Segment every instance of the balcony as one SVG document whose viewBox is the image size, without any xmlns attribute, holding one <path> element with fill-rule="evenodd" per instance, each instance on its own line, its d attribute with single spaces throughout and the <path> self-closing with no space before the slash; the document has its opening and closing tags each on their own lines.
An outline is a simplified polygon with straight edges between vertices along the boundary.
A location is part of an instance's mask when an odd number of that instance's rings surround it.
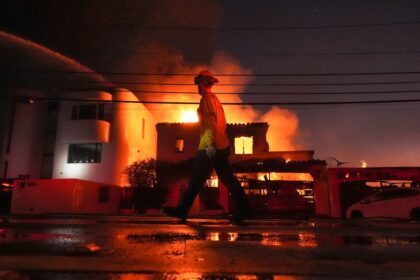
<svg viewBox="0 0 420 280">
<path fill-rule="evenodd" d="M 109 143 L 110 123 L 103 120 L 70 120 L 63 123 L 59 140 L 62 143 L 93 143 L 91 142 L 100 143 Z"/>
</svg>

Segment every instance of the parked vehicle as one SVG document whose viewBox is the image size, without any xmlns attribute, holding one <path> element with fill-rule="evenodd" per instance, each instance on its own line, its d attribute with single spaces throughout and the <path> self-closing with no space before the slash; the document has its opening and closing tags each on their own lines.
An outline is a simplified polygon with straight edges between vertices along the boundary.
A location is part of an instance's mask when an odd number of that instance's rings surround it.
<svg viewBox="0 0 420 280">
<path fill-rule="evenodd" d="M 420 221 L 420 189 L 408 188 L 396 188 L 382 191 L 381 191 L 369 196 L 362 200 L 352 205 L 346 210 L 346 218 L 380 217 L 408 219 Z"/>
</svg>

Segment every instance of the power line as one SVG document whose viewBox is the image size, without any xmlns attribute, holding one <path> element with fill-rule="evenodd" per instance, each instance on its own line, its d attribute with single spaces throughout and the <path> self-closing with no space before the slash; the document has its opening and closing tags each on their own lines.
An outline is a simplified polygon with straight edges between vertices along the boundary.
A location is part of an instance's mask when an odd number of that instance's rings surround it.
<svg viewBox="0 0 420 280">
<path fill-rule="evenodd" d="M 412 80 L 408 81 L 370 82 L 355 82 L 333 83 L 253 83 L 219 83 L 215 86 L 328 86 L 367 85 L 387 85 L 410 84 L 416 84 L 420 83 L 420 80 Z M 1 78 L 6 78 L 19 79 L 21 78 L 25 80 L 34 81 L 59 82 L 68 82 L 85 83 L 89 83 L 98 84 L 98 81 L 88 80 L 63 79 L 45 78 L 29 78 L 25 77 L 13 76 L 8 75 L 4 76 L 0 75 Z M 174 83 L 152 82 L 140 82 L 118 81 L 110 81 L 116 84 L 139 85 L 166 86 L 197 86 L 192 83 Z"/>
<path fill-rule="evenodd" d="M 218 52 L 211 54 L 214 56 L 270 56 L 268 57 L 277 56 L 340 56 L 363 55 L 388 55 L 411 54 L 420 54 L 420 51 L 357 51 L 355 52 L 309 52 L 305 53 L 291 52 L 273 52 L 269 53 L 253 52 Z M 121 54 L 131 55 L 148 56 L 183 56 L 186 54 L 181 52 L 175 53 L 163 53 L 141 52 L 125 52 L 121 51 L 109 50 L 98 49 L 89 51 L 87 50 L 79 50 L 69 49 L 64 51 L 81 54 L 88 54 L 107 53 L 115 55 L 116 53 Z M 12 48 L 0 47 L 1 50 L 16 51 L 23 51 L 27 49 L 21 48 Z"/>
<path fill-rule="evenodd" d="M 37 22 L 31 21 L 30 25 L 40 25 L 55 26 L 59 25 L 83 26 L 94 26 L 105 27 L 124 28 L 148 30 L 157 30 L 162 31 L 166 30 L 171 31 L 271 31 L 294 30 L 330 29 L 353 28 L 376 27 L 407 25 L 415 25 L 420 24 L 420 21 L 391 22 L 373 23 L 348 24 L 334 25 L 314 25 L 292 26 L 275 26 L 277 27 L 269 26 L 231 26 L 233 27 L 225 26 L 197 26 L 193 27 L 189 26 L 163 26 L 145 25 L 133 24 L 103 23 L 96 22 L 92 23 L 72 22 Z M 28 24 L 23 22 L 20 24 Z"/>
<path fill-rule="evenodd" d="M 357 94 L 355 95 L 364 94 L 378 94 L 401 93 L 419 93 L 420 90 L 402 90 L 400 91 L 371 91 L 349 92 L 242 92 L 238 93 L 234 92 L 215 92 L 215 94 L 226 95 L 344 95 Z M 195 92 L 170 91 L 156 91 L 138 90 L 134 90 L 131 92 L 140 93 L 147 93 L 170 94 L 197 94 L 196 90 Z"/>
<path fill-rule="evenodd" d="M 381 94 L 408 93 L 420 93 L 420 90 L 393 90 L 389 91 L 350 91 L 328 92 L 219 92 L 215 91 L 214 93 L 218 95 L 346 95 Z M 11 86 L 16 87 L 27 87 L 43 89 L 65 90 L 70 91 L 82 91 L 95 90 L 99 91 L 103 90 L 112 92 L 115 90 L 112 88 L 100 88 L 96 87 L 84 88 L 76 88 L 56 86 L 41 86 L 24 84 L 14 85 L 9 85 L 5 84 L 3 87 Z M 166 91 L 144 90 L 129 90 L 133 93 L 161 94 L 198 94 L 198 91 Z"/>
<path fill-rule="evenodd" d="M 411 103 L 420 102 L 420 99 L 404 99 L 402 100 L 386 100 L 340 101 L 331 101 L 309 102 L 223 102 L 223 105 L 232 106 L 296 106 L 319 105 L 341 105 L 364 104 L 379 104 L 402 103 Z M 17 96 L 0 96 L 0 99 L 18 100 L 35 101 L 63 101 L 80 102 L 113 103 L 123 103 L 146 104 L 173 105 L 198 105 L 200 102 L 167 101 L 139 100 L 108 100 L 94 99 L 76 98 L 54 97 L 56 98 L 48 97 L 39 97 Z"/>
<path fill-rule="evenodd" d="M 387 72 L 347 72 L 325 73 L 260 73 L 254 74 L 232 73 L 214 73 L 215 76 L 226 77 L 306 77 L 329 76 L 363 76 L 370 75 L 374 76 L 381 75 L 399 75 L 420 74 L 420 71 L 391 71 Z M 5 72 L 23 72 L 44 73 L 67 74 L 90 74 L 113 75 L 143 76 L 196 76 L 198 73 L 179 73 L 169 72 L 165 73 L 143 72 L 111 72 L 77 71 L 53 70 L 29 69 L 0 69 L 0 71 Z"/>
</svg>

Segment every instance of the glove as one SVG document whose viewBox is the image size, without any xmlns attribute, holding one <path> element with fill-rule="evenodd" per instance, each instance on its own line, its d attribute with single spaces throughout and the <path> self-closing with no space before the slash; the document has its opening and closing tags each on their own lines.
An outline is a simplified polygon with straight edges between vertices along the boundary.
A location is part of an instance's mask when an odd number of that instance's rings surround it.
<svg viewBox="0 0 420 280">
<path fill-rule="evenodd" d="M 212 144 L 211 146 L 207 146 L 206 149 L 206 153 L 209 158 L 214 158 L 216 154 L 216 149 Z"/>
</svg>

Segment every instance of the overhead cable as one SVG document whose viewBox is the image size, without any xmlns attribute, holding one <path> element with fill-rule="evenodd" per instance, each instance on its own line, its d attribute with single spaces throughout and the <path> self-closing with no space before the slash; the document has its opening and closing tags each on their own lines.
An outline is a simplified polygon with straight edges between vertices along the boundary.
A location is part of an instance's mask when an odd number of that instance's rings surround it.
<svg viewBox="0 0 420 280">
<path fill-rule="evenodd" d="M 223 105 L 232 106 L 289 106 L 326 105 L 340 105 L 363 104 L 378 104 L 401 103 L 413 103 L 420 102 L 420 99 L 395 99 L 393 100 L 369 100 L 347 101 L 330 101 L 308 102 L 222 102 Z M 200 103 L 198 102 L 170 101 L 139 100 L 112 100 L 92 99 L 80 98 L 52 97 L 41 97 L 19 96 L 1 96 L 0 94 L 0 99 L 19 100 L 28 100 L 28 102 L 41 101 L 61 101 L 82 102 L 109 103 L 123 103 L 146 104 L 173 105 L 197 105 Z"/>
<path fill-rule="evenodd" d="M 384 90 L 380 91 L 350 91 L 328 92 L 222 92 L 214 91 L 215 94 L 222 95 L 346 95 L 383 94 L 406 93 L 420 93 L 420 90 L 395 90 L 387 91 Z M 46 89 L 70 91 L 108 91 L 112 92 L 115 91 L 115 88 L 92 87 L 73 87 L 51 86 L 36 85 L 24 84 L 4 84 L 0 87 L 26 87 L 40 89 Z M 135 90 L 128 90 L 133 93 L 158 94 L 160 95 L 165 94 L 198 94 L 198 91 L 177 91 Z"/>
<path fill-rule="evenodd" d="M 368 23 L 341 24 L 335 25 L 311 25 L 291 26 L 293 25 L 285 26 L 193 26 L 180 26 L 146 25 L 127 23 L 121 24 L 113 22 L 73 22 L 46 22 L 48 21 L 40 22 L 31 21 L 31 25 L 41 25 L 56 26 L 61 25 L 84 26 L 97 26 L 102 27 L 125 28 L 133 29 L 169 31 L 270 31 L 293 30 L 329 29 L 352 28 L 377 27 L 407 25 L 415 25 L 420 24 L 420 21 L 414 20 L 412 21 L 386 22 Z M 22 24 L 28 24 L 23 22 L 22 22 Z"/>
<path fill-rule="evenodd" d="M 240 73 L 214 73 L 215 76 L 226 77 L 306 77 L 329 76 L 366 76 L 373 75 L 371 76 L 384 75 L 399 75 L 420 74 L 420 71 L 386 71 L 378 72 L 343 72 L 321 73 L 258 73 L 254 74 Z M 91 74 L 114 75 L 141 76 L 196 76 L 198 73 L 179 73 L 169 72 L 165 73 L 149 72 L 111 72 L 77 71 L 53 70 L 29 69 L 10 69 L 0 68 L 0 72 L 9 72 L 7 73 L 16 72 L 44 73 L 67 74 Z"/>
<path fill-rule="evenodd" d="M 331 56 L 374 55 L 402 55 L 420 54 L 420 51 L 414 50 L 409 50 L 407 51 L 365 51 L 343 52 L 216 52 L 211 55 L 214 56 L 267 56 L 271 57 L 276 56 Z M 159 52 L 129 52 L 113 50 L 101 49 L 88 50 L 80 49 L 75 49 L 73 48 L 68 50 L 64 49 L 62 51 L 80 54 L 97 54 L 99 53 L 104 54 L 108 53 L 112 55 L 119 54 L 133 55 L 144 56 L 184 56 L 187 54 L 183 52 L 172 52 L 174 53 L 166 52 L 167 53 Z M 0 50 L 9 51 L 28 51 L 24 48 L 14 47 L 0 47 Z"/>
<path fill-rule="evenodd" d="M 365 85 L 387 85 L 410 84 L 416 84 L 420 83 L 420 80 L 410 80 L 408 81 L 391 81 L 369 82 L 341 82 L 333 83 L 329 82 L 323 83 L 289 83 L 285 82 L 279 83 L 274 82 L 264 83 L 257 83 L 253 82 L 247 83 L 218 83 L 217 86 L 284 86 L 342 86 Z M 53 78 L 39 78 L 27 77 L 4 75 L 0 75 L 0 79 L 4 78 L 11 79 L 21 79 L 30 81 L 61 82 L 90 83 L 95 84 L 99 84 L 100 82 L 92 80 L 85 80 L 67 79 L 63 78 L 59 79 Z M 141 82 L 123 81 L 119 81 L 113 80 L 112 83 L 118 84 L 156 86 L 197 86 L 191 82 L 192 83 L 176 83 L 154 82 Z"/>
</svg>

